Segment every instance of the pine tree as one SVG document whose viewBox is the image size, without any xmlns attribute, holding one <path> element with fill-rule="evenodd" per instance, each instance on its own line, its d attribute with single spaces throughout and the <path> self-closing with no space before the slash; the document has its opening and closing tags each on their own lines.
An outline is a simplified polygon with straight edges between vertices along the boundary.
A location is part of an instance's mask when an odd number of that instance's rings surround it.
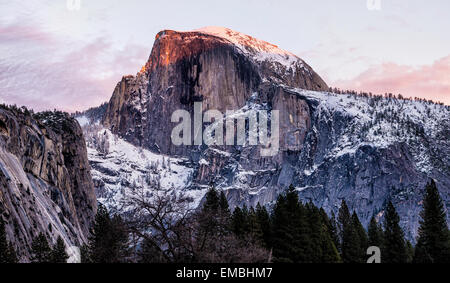
<svg viewBox="0 0 450 283">
<path fill-rule="evenodd" d="M 369 246 L 374 246 L 380 248 L 381 251 L 383 248 L 384 233 L 382 228 L 380 224 L 379 225 L 375 218 L 376 217 L 372 217 L 368 228 L 368 234 Z"/>
<path fill-rule="evenodd" d="M 84 264 L 88 263 L 92 263 L 90 253 L 89 245 L 85 244 L 83 244 L 80 248 L 80 263 L 84 263 Z"/>
<path fill-rule="evenodd" d="M 314 263 L 320 263 L 322 259 L 323 251 L 322 249 L 324 237 L 323 232 L 323 224 L 321 216 L 318 208 L 314 206 L 315 205 L 311 202 L 306 205 L 305 210 L 306 210 L 309 229 L 308 230 L 309 234 L 308 236 L 310 240 L 310 249 L 312 253 L 308 255 L 310 261 Z"/>
<path fill-rule="evenodd" d="M 231 222 L 232 231 L 235 232 L 233 233 L 239 237 L 240 237 L 244 236 L 246 227 L 245 226 L 246 219 L 245 218 L 241 208 L 237 207 L 236 207 L 232 215 Z"/>
<path fill-rule="evenodd" d="M 128 254 L 128 234 L 123 220 L 118 216 L 111 218 L 107 210 L 103 205 L 99 205 L 92 232 L 89 240 L 88 251 L 85 255 L 85 260 L 89 262 L 98 263 L 117 263 L 124 262 Z"/>
<path fill-rule="evenodd" d="M 5 225 L 2 219 L 0 217 L 0 264 L 5 263 L 17 263 L 18 261 L 15 250 L 14 249 L 12 245 L 7 241 L 6 234 Z"/>
<path fill-rule="evenodd" d="M 339 250 L 340 244 L 338 232 L 338 226 L 337 228 L 336 218 L 334 212 L 331 213 L 331 217 L 329 220 L 329 230 L 330 236 L 336 248 Z"/>
<path fill-rule="evenodd" d="M 331 222 L 326 213 L 323 209 L 319 209 L 311 202 L 307 207 L 309 211 L 310 231 L 310 237 L 313 242 L 317 239 L 318 248 L 313 250 L 314 259 L 313 262 L 316 263 L 337 263 L 341 261 L 337 248 L 333 241 L 331 232 L 332 226 Z"/>
<path fill-rule="evenodd" d="M 443 202 L 436 185 L 435 180 L 430 180 L 432 181 L 426 185 L 426 192 L 423 203 L 423 210 L 421 213 L 421 218 L 419 230 L 419 235 L 414 258 L 414 262 L 419 263 L 450 263 L 450 234 L 446 220 L 446 215 Z"/>
<path fill-rule="evenodd" d="M 219 197 L 219 209 L 217 217 L 219 218 L 219 223 L 221 223 L 222 229 L 220 229 L 224 232 L 227 232 L 232 229 L 230 228 L 231 224 L 231 214 L 229 206 L 228 201 L 223 191 L 221 191 Z"/>
<path fill-rule="evenodd" d="M 286 208 L 286 195 L 279 195 L 276 203 L 272 213 L 272 237 L 271 242 L 273 249 L 273 253 L 276 258 L 275 259 L 276 262 L 293 262 L 294 255 L 292 251 L 286 241 L 289 241 L 292 245 L 295 235 L 292 228 L 289 224 L 289 216 L 288 212 Z"/>
<path fill-rule="evenodd" d="M 356 230 L 346 202 L 343 200 L 338 214 L 339 228 L 341 258 L 344 263 L 361 263 L 360 248 L 360 243 L 358 234 Z"/>
<path fill-rule="evenodd" d="M 229 206 L 228 201 L 223 191 L 221 191 L 219 198 L 219 207 L 221 211 L 224 215 L 228 215 L 230 214 L 230 210 Z"/>
<path fill-rule="evenodd" d="M 384 248 L 383 253 L 383 258 L 385 263 L 406 263 L 407 258 L 406 251 L 406 246 L 403 232 L 399 224 L 400 220 L 399 216 L 396 211 L 394 206 L 393 206 L 392 202 L 389 202 L 386 209 L 385 219 Z"/>
<path fill-rule="evenodd" d="M 7 258 L 8 250 L 8 243 L 6 238 L 5 225 L 2 219 L 0 217 L 0 263 L 8 263 L 8 256 Z"/>
<path fill-rule="evenodd" d="M 249 211 L 246 222 L 248 226 L 247 230 L 249 238 L 259 244 L 261 244 L 264 242 L 263 237 L 263 232 L 259 222 L 258 219 L 255 209 L 252 207 Z"/>
<path fill-rule="evenodd" d="M 368 245 L 368 239 L 367 234 L 358 217 L 355 211 L 352 216 L 352 220 L 353 222 L 354 228 L 358 236 L 358 246 L 357 244 L 359 258 L 358 262 L 363 263 L 366 261 L 366 252 L 369 246 Z"/>
<path fill-rule="evenodd" d="M 17 254 L 14 248 L 11 244 L 8 244 L 7 259 L 7 263 L 18 263 L 19 261 L 17 257 Z"/>
<path fill-rule="evenodd" d="M 99 205 L 97 213 L 89 242 L 88 254 L 87 255 L 89 259 L 87 260 L 96 263 L 106 263 L 110 262 L 110 252 L 109 248 L 110 238 L 110 219 L 109 214 L 105 206 Z"/>
<path fill-rule="evenodd" d="M 256 207 L 256 215 L 260 228 L 261 226 L 263 240 L 265 247 L 269 247 L 270 246 L 271 236 L 271 225 L 270 216 L 265 207 L 260 205 L 260 203 L 258 203 Z"/>
<path fill-rule="evenodd" d="M 413 246 L 410 241 L 406 241 L 406 253 L 407 257 L 406 262 L 408 263 L 412 263 L 414 259 L 414 256 L 415 250 Z"/>
<path fill-rule="evenodd" d="M 211 211 L 216 212 L 220 207 L 220 200 L 219 195 L 217 191 L 214 187 L 211 187 L 209 191 L 206 194 L 205 198 L 205 202 L 203 205 L 203 210 L 207 211 Z"/>
<path fill-rule="evenodd" d="M 143 263 L 147 264 L 152 263 L 165 263 L 166 261 L 163 255 L 163 252 L 152 243 L 150 239 L 144 239 L 141 249 L 139 253 L 140 258 L 139 259 L 139 263 Z"/>
<path fill-rule="evenodd" d="M 52 254 L 52 263 L 67 263 L 67 261 L 69 257 L 66 251 L 66 247 L 64 242 L 62 238 L 59 236 L 57 239 L 55 246 L 53 247 Z"/>
<path fill-rule="evenodd" d="M 32 254 L 31 261 L 34 263 L 51 263 L 52 261 L 52 250 L 49 245 L 45 235 L 41 233 L 32 241 L 32 245 L 31 256 Z"/>
<path fill-rule="evenodd" d="M 338 249 L 338 245 L 339 241 L 337 231 L 337 227 L 335 219 L 335 216 L 333 212 L 331 214 L 331 218 L 329 218 L 327 214 L 323 208 L 320 208 L 320 213 L 322 217 L 323 227 L 323 233 L 322 237 L 324 238 L 323 242 L 322 240 L 323 258 L 321 262 L 328 263 L 337 263 L 341 262 L 341 258 Z"/>
<path fill-rule="evenodd" d="M 306 212 L 304 206 L 299 202 L 298 195 L 293 186 L 290 187 L 286 194 L 279 196 L 273 210 L 272 221 L 272 242 L 274 261 L 281 262 L 306 263 L 310 262 L 309 255 L 311 254 L 310 247 L 311 244 L 308 229 L 308 222 L 306 218 Z"/>
<path fill-rule="evenodd" d="M 320 260 L 318 263 L 339 263 L 341 262 L 341 258 L 337 249 L 334 243 L 329 231 L 325 225 L 322 225 L 322 229 L 320 237 L 321 239 L 321 248 L 322 252 Z"/>
<path fill-rule="evenodd" d="M 130 254 L 129 245 L 129 235 L 127 231 L 126 225 L 121 216 L 116 215 L 111 219 L 112 231 L 112 242 L 109 247 L 113 250 L 115 259 L 116 258 L 115 262 L 126 262 L 126 261 Z"/>
</svg>

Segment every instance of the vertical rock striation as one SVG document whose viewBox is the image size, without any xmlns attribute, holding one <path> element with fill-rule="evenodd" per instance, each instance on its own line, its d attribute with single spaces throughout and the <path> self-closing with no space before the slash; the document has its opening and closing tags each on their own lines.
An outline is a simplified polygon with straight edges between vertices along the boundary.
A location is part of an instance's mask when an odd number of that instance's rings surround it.
<svg viewBox="0 0 450 283">
<path fill-rule="evenodd" d="M 103 125 L 128 142 L 160 154 L 187 158 L 194 169 L 193 180 L 186 185 L 187 190 L 204 189 L 212 182 L 225 191 L 232 205 L 255 205 L 259 202 L 270 205 L 285 188 L 292 184 L 296 187 L 301 198 L 336 213 L 342 200 L 346 199 L 350 207 L 358 213 L 366 226 L 374 214 L 382 221 L 386 200 L 393 200 L 402 219 L 402 224 L 409 238 L 414 241 L 417 230 L 423 190 L 428 178 L 436 178 L 446 206 L 450 212 L 449 127 L 449 107 L 424 102 L 386 98 L 329 93 L 327 84 L 300 58 L 271 44 L 225 28 L 210 27 L 190 32 L 163 31 L 158 34 L 148 61 L 136 76 L 126 76 L 118 83 L 102 120 Z M 170 136 L 174 125 L 170 120 L 174 110 L 184 109 L 192 114 L 194 102 L 203 102 L 203 110 L 232 110 L 243 116 L 250 110 L 280 110 L 280 149 L 277 155 L 270 158 L 260 156 L 260 146 L 173 146 Z"/>
<path fill-rule="evenodd" d="M 0 215 L 7 223 L 6 228 L 8 236 L 18 249 L 21 259 L 25 261 L 29 259 L 29 252 L 32 239 L 42 232 L 47 235 L 50 242 L 55 241 L 59 235 L 63 238 L 67 246 L 79 246 L 86 241 L 89 234 L 90 226 L 95 216 L 97 205 L 82 130 L 76 121 L 62 113 L 51 113 L 39 114 L 34 117 L 27 112 L 15 109 L 0 108 Z"/>
</svg>

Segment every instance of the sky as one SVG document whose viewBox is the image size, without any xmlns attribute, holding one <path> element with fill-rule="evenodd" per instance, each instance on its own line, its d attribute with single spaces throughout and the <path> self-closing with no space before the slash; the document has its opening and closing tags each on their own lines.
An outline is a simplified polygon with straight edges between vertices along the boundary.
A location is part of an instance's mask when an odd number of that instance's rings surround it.
<svg viewBox="0 0 450 283">
<path fill-rule="evenodd" d="M 32 0 L 22 1 L 0 0 L 0 103 L 23 105 L 36 110 L 57 109 L 68 111 L 84 110 L 109 100 L 116 85 L 123 75 L 136 74 L 148 59 L 156 34 L 163 29 L 186 31 L 208 26 L 223 26 L 272 43 L 301 57 L 331 86 L 346 89 L 370 91 L 374 93 L 401 93 L 405 96 L 426 98 L 450 104 L 450 19 L 448 15 L 450 0 L 348 0 L 344 1 L 326 0 L 309 1 L 297 0 L 229 0 L 225 1 L 205 0 L 144 0 L 81 0 L 78 7 L 75 0 Z"/>
</svg>

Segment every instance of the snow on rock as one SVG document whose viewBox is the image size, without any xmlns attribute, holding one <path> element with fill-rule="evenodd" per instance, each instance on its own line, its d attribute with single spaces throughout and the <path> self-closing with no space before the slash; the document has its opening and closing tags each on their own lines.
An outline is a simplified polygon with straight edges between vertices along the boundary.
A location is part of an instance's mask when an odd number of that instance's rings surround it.
<svg viewBox="0 0 450 283">
<path fill-rule="evenodd" d="M 353 154 L 363 146 L 370 146 L 381 149 L 387 148 L 395 144 L 404 142 L 410 145 L 417 169 L 428 174 L 433 168 L 432 162 L 429 150 L 423 143 L 423 137 L 434 137 L 444 130 L 449 123 L 450 111 L 448 106 L 436 104 L 428 104 L 418 101 L 356 96 L 349 94 L 338 94 L 326 92 L 320 92 L 289 88 L 299 95 L 317 103 L 317 118 L 332 123 L 337 115 L 341 115 L 348 120 L 345 130 L 339 133 L 335 132 L 333 149 L 327 155 L 331 158 L 337 158 L 344 155 Z M 307 170 L 305 174 L 310 175 L 311 171 Z M 312 170 L 317 169 L 317 163 Z"/>
<path fill-rule="evenodd" d="M 79 116 L 81 117 L 77 117 L 76 119 L 80 125 L 82 127 L 88 125 L 90 123 L 89 119 L 85 116 Z"/>
<path fill-rule="evenodd" d="M 264 61 L 274 61 L 288 67 L 293 65 L 298 62 L 303 62 L 301 59 L 292 53 L 281 49 L 275 45 L 262 40 L 257 39 L 248 35 L 222 27 L 210 26 L 195 30 L 195 32 L 203 33 L 219 37 L 229 41 L 239 48 L 245 53 L 257 61 L 263 62 Z"/>
<path fill-rule="evenodd" d="M 189 190 L 187 189 L 192 181 L 193 169 L 183 165 L 185 160 L 166 156 L 153 153 L 145 149 L 135 146 L 112 134 L 110 130 L 104 129 L 98 129 L 93 132 L 85 129 L 88 149 L 88 157 L 90 161 L 92 169 L 91 170 L 99 202 L 105 205 L 111 212 L 124 214 L 133 208 L 126 205 L 127 197 L 135 192 L 143 193 L 150 198 L 160 189 L 166 194 L 170 195 L 182 193 L 184 197 L 189 198 L 193 207 L 197 207 L 206 192 L 206 189 L 198 190 Z"/>
</svg>

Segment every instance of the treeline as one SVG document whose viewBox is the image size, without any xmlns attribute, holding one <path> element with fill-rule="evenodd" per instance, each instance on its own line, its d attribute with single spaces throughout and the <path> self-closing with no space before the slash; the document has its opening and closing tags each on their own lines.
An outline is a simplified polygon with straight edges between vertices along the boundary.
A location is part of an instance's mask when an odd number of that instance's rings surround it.
<svg viewBox="0 0 450 283">
<path fill-rule="evenodd" d="M 4 109 L 5 110 L 10 111 L 17 115 L 23 115 L 27 117 L 31 117 L 35 114 L 34 113 L 33 109 L 29 109 L 25 106 L 22 106 L 20 107 L 15 104 L 11 105 L 6 105 L 8 104 L 1 103 L 0 105 L 0 109 Z"/>
<path fill-rule="evenodd" d="M 32 119 L 36 121 L 42 125 L 49 127 L 57 132 L 62 132 L 70 130 L 70 126 L 67 125 L 68 121 L 72 118 L 70 114 L 66 112 L 57 110 L 50 111 L 34 112 L 33 109 L 29 109 L 25 106 L 18 107 L 17 105 L 12 105 L 0 104 L 0 108 L 12 112 L 18 119 Z"/>
<path fill-rule="evenodd" d="M 17 257 L 16 252 L 12 244 L 7 240 L 5 228 L 5 224 L 0 214 L 0 264 L 5 263 L 15 263 L 19 262 Z"/>
<path fill-rule="evenodd" d="M 366 232 L 356 213 L 351 213 L 344 200 L 336 218 L 333 214 L 329 217 L 324 210 L 310 203 L 305 204 L 301 202 L 295 189 L 291 186 L 287 192 L 279 196 L 270 214 L 263 206 L 237 208 L 231 213 L 224 194 L 212 189 L 207 193 L 203 207 L 193 213 L 185 213 L 183 200 L 170 197 L 162 197 L 153 202 L 138 197 L 132 202 L 139 206 L 133 213 L 132 221 L 125 223 L 119 216 L 111 218 L 103 207 L 99 212 L 91 241 L 84 249 L 83 261 L 87 262 L 198 263 L 245 263 L 250 262 L 317 263 L 366 263 L 368 258 L 367 249 L 373 245 L 381 249 L 381 263 L 450 263 L 450 233 L 447 225 L 444 206 L 434 181 L 427 184 L 421 217 L 418 241 L 415 248 L 406 240 L 399 224 L 400 219 L 391 201 L 387 204 L 384 214 L 384 222 L 379 224 L 374 216 Z"/>
<path fill-rule="evenodd" d="M 444 103 L 439 101 L 437 102 L 433 101 L 432 99 L 428 99 L 417 97 L 412 98 L 406 97 L 401 94 L 400 93 L 396 95 L 392 93 L 378 94 L 373 94 L 372 92 L 358 91 L 360 92 L 353 90 L 343 90 L 339 88 L 334 87 L 330 87 L 328 91 L 328 92 L 336 94 L 352 95 L 352 96 L 356 97 L 356 96 L 368 98 L 381 99 L 385 98 L 387 99 L 396 100 L 415 101 L 423 103 L 440 105 L 442 106 L 446 105 Z"/>
<path fill-rule="evenodd" d="M 84 111 L 76 111 L 76 112 L 72 114 L 72 117 L 86 116 L 90 121 L 95 121 L 99 120 L 101 121 L 108 107 L 109 102 L 105 102 L 100 105 L 101 106 L 93 107 L 92 107 Z"/>
<path fill-rule="evenodd" d="M 380 224 L 374 216 L 366 232 L 355 212 L 350 211 L 344 200 L 337 215 L 328 216 L 323 209 L 317 207 L 311 203 L 304 204 L 299 200 L 297 191 L 292 186 L 283 194 L 279 196 L 270 214 L 264 206 L 258 205 L 254 208 L 237 208 L 231 211 L 224 193 L 210 188 L 200 209 L 192 210 L 188 207 L 189 200 L 181 196 L 173 195 L 168 196 L 164 190 L 150 198 L 143 192 L 129 197 L 127 204 L 135 208 L 129 212 L 126 222 L 119 216 L 111 216 L 104 206 L 100 206 L 95 221 L 89 241 L 81 250 L 81 262 L 86 263 L 125 263 L 129 262 L 148 263 L 264 263 L 269 262 L 292 263 L 365 263 L 368 259 L 367 251 L 369 247 L 378 247 L 381 251 L 381 263 L 450 263 L 450 233 L 446 220 L 446 212 L 435 182 L 431 181 L 426 187 L 417 242 L 415 247 L 405 239 L 404 234 L 399 224 L 400 219 L 393 204 L 389 202 L 384 211 L 384 222 Z M 44 235 L 40 234 L 32 243 L 32 262 L 64 262 L 68 259 L 61 237 L 51 249 Z M 0 262 L 17 262 L 12 246 L 6 239 L 3 223 L 0 227 Z"/>
<path fill-rule="evenodd" d="M 66 251 L 66 246 L 62 238 L 58 237 L 56 242 L 54 245 L 50 246 L 45 235 L 41 233 L 33 239 L 31 246 L 30 255 L 31 255 L 30 262 L 33 263 L 66 263 L 69 257 Z M 0 264 L 9 263 L 19 263 L 16 251 L 11 243 L 6 239 L 5 224 L 0 217 Z"/>
</svg>

